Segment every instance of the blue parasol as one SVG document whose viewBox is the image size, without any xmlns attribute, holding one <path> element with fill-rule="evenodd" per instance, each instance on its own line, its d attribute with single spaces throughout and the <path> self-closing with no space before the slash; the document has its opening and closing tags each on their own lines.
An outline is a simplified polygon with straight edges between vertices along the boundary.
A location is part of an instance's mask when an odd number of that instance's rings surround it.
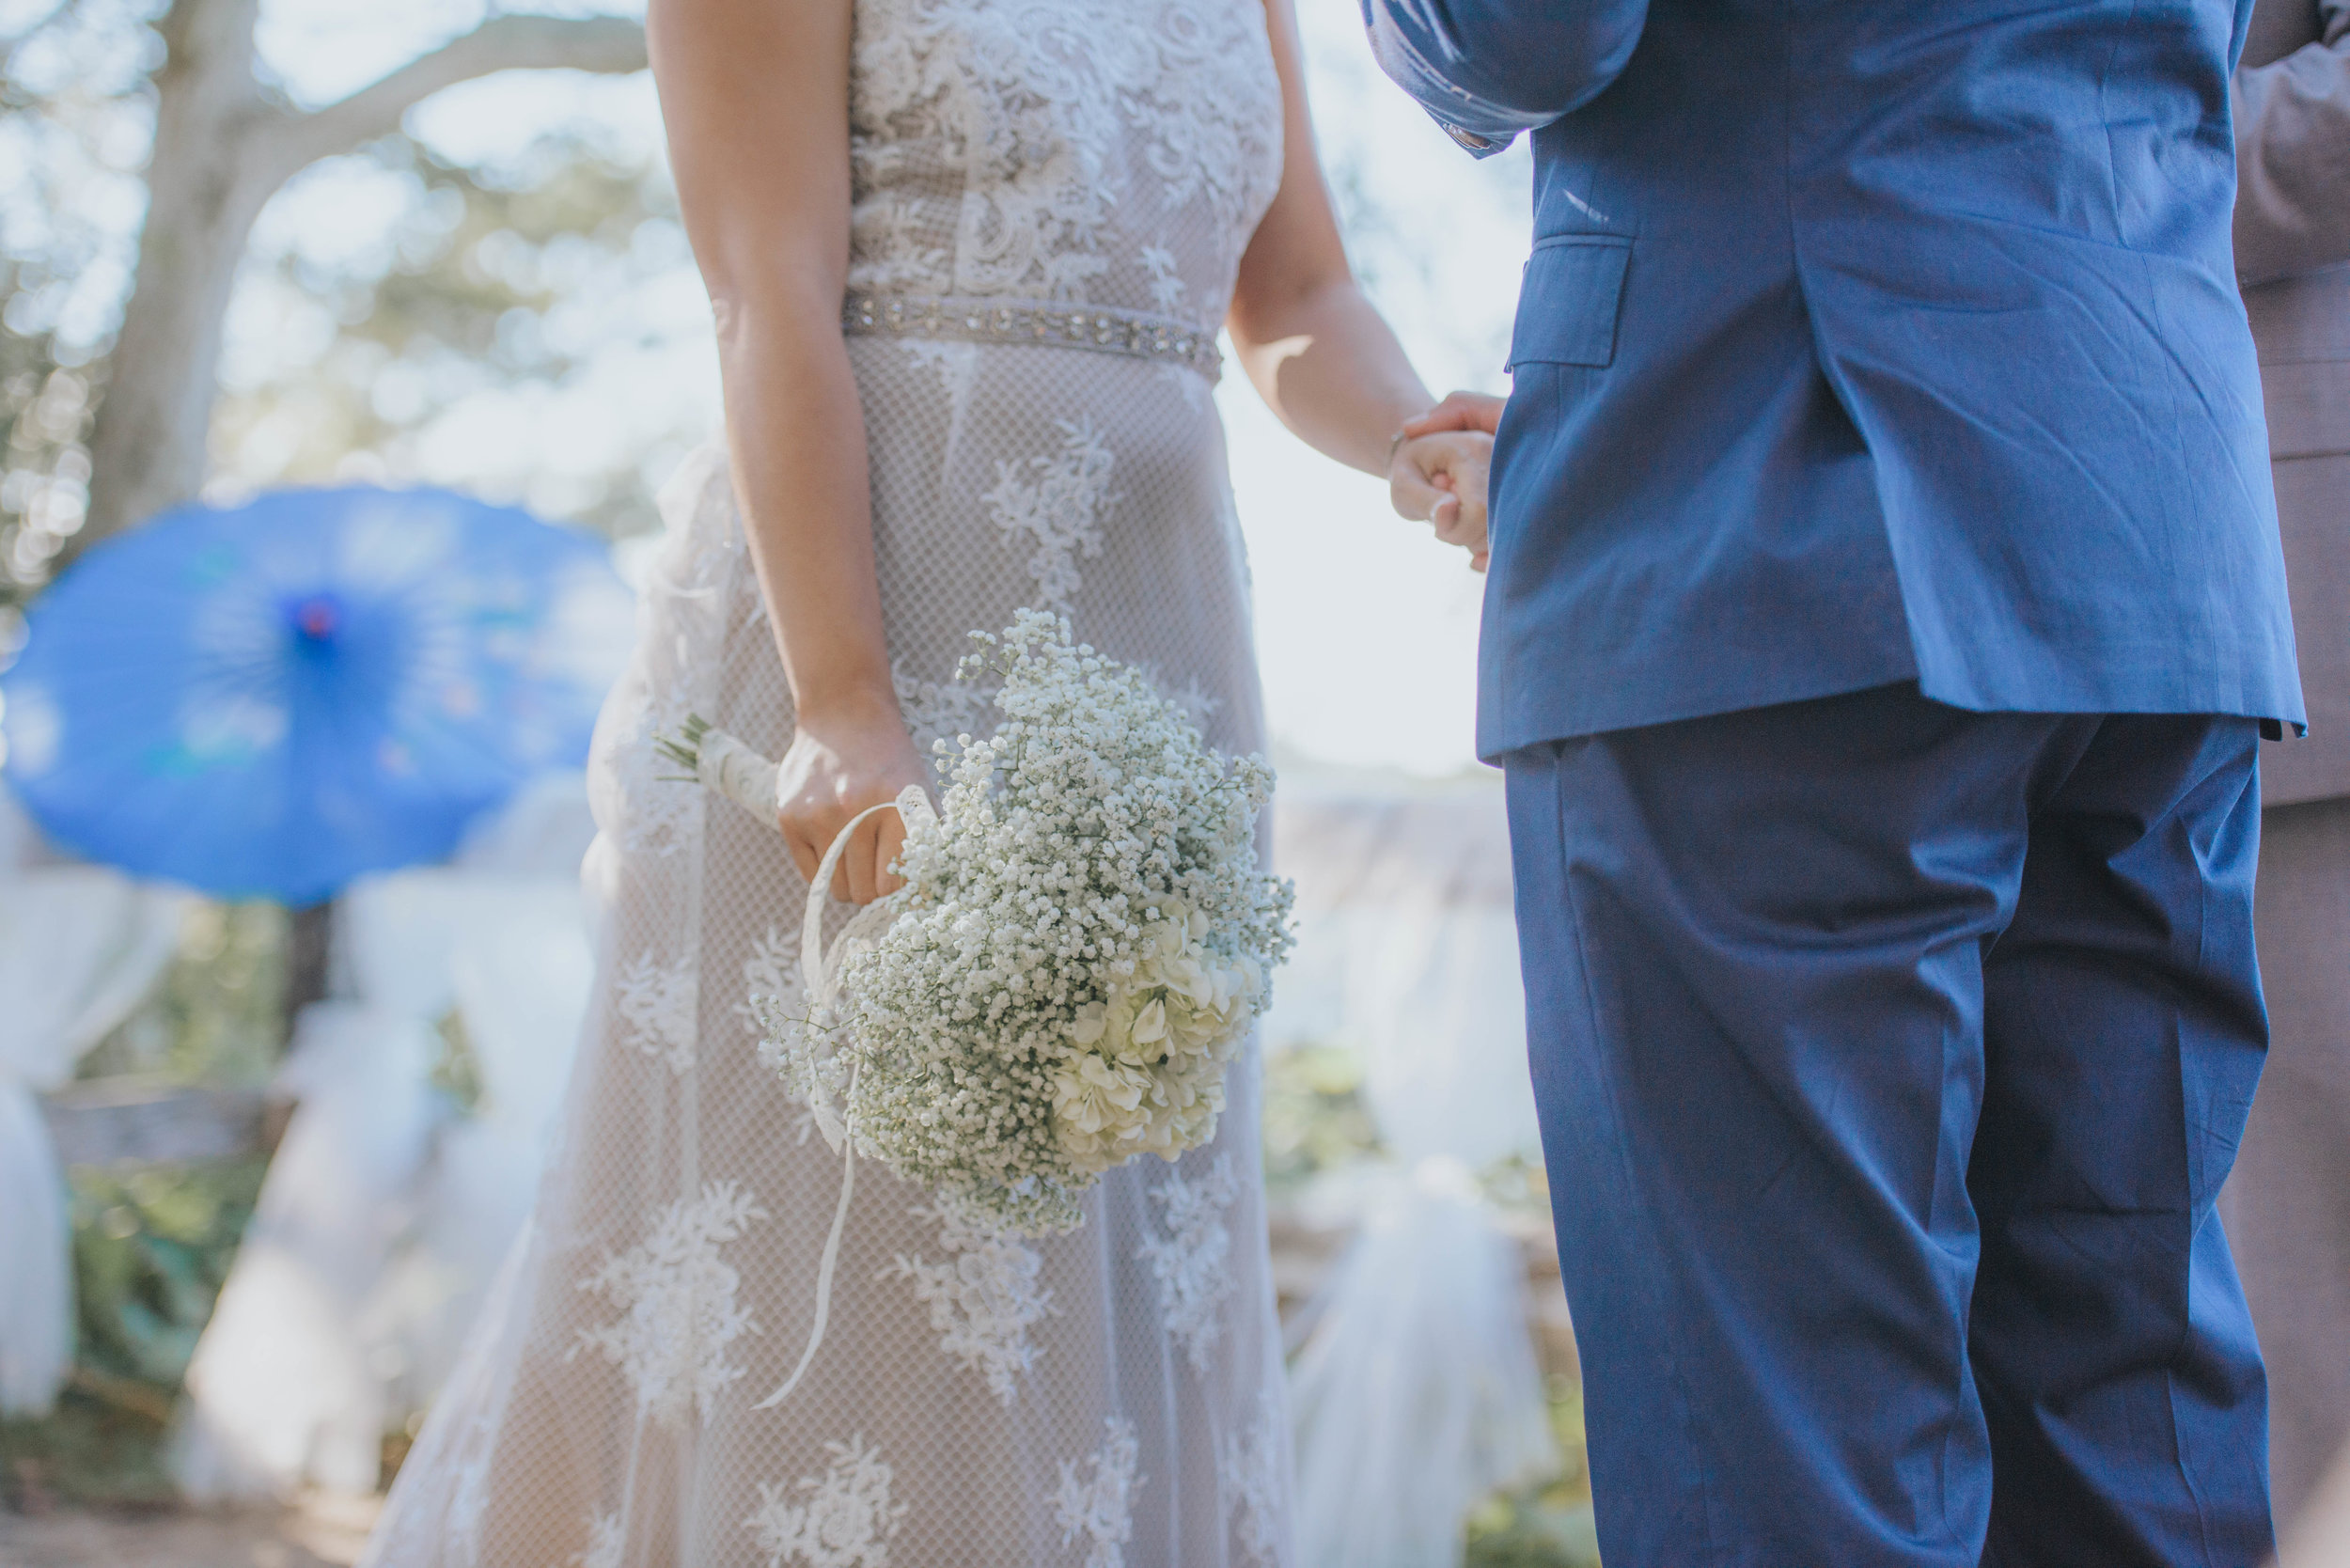
<svg viewBox="0 0 2350 1568">
<path fill-rule="evenodd" d="M 445 858 L 471 820 L 536 772 L 582 762 L 598 705 L 629 650 L 630 601 L 599 540 L 447 492 L 355 488 L 273 493 L 237 509 L 182 508 L 90 552 L 30 606 L 24 654 L 1 684 L 8 780 L 52 839 L 87 857 L 216 893 L 315 902 L 362 872 Z"/>
</svg>

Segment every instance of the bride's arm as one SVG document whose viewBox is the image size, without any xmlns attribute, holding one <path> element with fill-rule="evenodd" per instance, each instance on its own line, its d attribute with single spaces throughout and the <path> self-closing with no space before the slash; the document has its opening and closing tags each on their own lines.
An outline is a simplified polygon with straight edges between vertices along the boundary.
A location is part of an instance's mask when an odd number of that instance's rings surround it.
<svg viewBox="0 0 2350 1568">
<path fill-rule="evenodd" d="M 1398 509 L 1410 518 L 1435 518 L 1439 537 L 1482 555 L 1485 438 L 1471 433 L 1433 434 L 1399 444 L 1398 431 L 1434 401 L 1386 323 L 1363 293 L 1351 272 L 1317 156 L 1303 83 L 1302 55 L 1292 0 L 1264 0 L 1273 52 L 1283 92 L 1284 165 L 1278 191 L 1243 256 L 1228 323 L 1239 361 L 1263 398 L 1289 429 L 1335 461 L 1390 480 Z"/>
<path fill-rule="evenodd" d="M 848 92 L 852 0 L 650 0 L 648 32 L 685 225 L 714 307 L 735 495 L 796 709 L 796 730 L 782 763 L 778 819 L 803 873 L 813 875 L 822 850 L 854 813 L 930 778 L 904 729 L 891 682 L 872 548 L 865 429 L 839 322 L 849 247 Z M 892 886 L 882 870 L 895 856 L 902 830 L 892 813 L 880 813 L 859 831 L 834 891 L 865 902 Z"/>
</svg>

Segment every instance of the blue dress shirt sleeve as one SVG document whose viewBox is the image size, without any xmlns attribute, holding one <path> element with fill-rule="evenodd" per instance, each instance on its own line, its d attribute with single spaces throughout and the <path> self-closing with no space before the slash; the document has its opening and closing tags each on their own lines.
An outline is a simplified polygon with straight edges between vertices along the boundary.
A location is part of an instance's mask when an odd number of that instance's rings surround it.
<svg viewBox="0 0 2350 1568">
<path fill-rule="evenodd" d="M 1359 0 L 1374 54 L 1381 67 L 1460 144 L 1480 157 L 1500 151 L 1520 133 L 1548 124 L 1599 95 L 1623 69 L 1640 37 L 1649 0 Z"/>
</svg>

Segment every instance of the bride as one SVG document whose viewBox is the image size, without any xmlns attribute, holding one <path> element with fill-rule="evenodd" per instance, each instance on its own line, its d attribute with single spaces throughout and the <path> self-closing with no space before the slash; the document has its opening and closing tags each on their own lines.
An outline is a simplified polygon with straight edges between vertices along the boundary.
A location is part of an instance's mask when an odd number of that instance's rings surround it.
<svg viewBox="0 0 2350 1568">
<path fill-rule="evenodd" d="M 597 990 L 560 1138 L 534 1218 L 400 1477 L 364 1562 L 386 1568 L 1261 1568 L 1291 1560 L 1283 1378 L 1266 1254 L 1252 1052 L 1236 1070 L 1218 1137 L 1174 1165 L 1140 1160 L 1100 1183 L 1075 1232 L 1038 1242 L 1001 1233 L 870 1167 L 856 1184 L 824 1346 L 787 1401 L 761 1409 L 807 1342 L 840 1167 L 758 1059 L 750 994 L 796 995 L 802 880 L 853 813 L 930 778 L 931 742 L 986 727 L 986 695 L 952 679 L 972 630 L 1003 628 L 1022 605 L 1058 611 L 1105 653 L 1145 666 L 1228 753 L 1263 743 L 1246 567 L 1213 400 L 1219 324 L 1278 416 L 1324 453 L 1392 480 L 1400 506 L 1458 542 L 1482 539 L 1482 435 L 1396 436 L 1433 400 L 1351 278 L 1312 149 L 1290 0 L 651 0 L 650 37 L 686 222 L 717 312 L 728 441 L 690 460 L 663 496 L 668 537 L 649 588 L 635 663 L 603 713 L 591 770 L 601 833 L 586 871 L 599 914 Z M 652 744 L 693 713 L 784 760 L 778 820 L 763 821 L 668 775 Z M 833 892 L 858 902 L 888 890 L 900 827 L 885 812 L 855 840 Z"/>
</svg>

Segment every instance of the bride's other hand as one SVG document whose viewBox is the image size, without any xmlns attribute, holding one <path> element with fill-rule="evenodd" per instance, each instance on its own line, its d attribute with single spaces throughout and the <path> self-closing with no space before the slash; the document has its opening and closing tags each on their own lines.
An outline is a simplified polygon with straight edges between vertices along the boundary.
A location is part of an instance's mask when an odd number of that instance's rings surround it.
<svg viewBox="0 0 2350 1568">
<path fill-rule="evenodd" d="M 780 763 L 777 790 L 777 822 L 804 878 L 814 879 L 823 855 L 844 826 L 862 809 L 892 801 L 909 785 L 929 785 L 930 774 L 894 708 L 869 713 L 820 718 L 804 716 Z M 864 904 L 896 890 L 903 882 L 888 871 L 903 845 L 904 823 L 895 811 L 879 811 L 859 824 L 834 874 L 831 896 Z"/>
<path fill-rule="evenodd" d="M 1401 432 L 1408 439 L 1448 431 L 1480 431 L 1489 436 L 1496 434 L 1505 403 L 1504 398 L 1456 389 L 1433 408 L 1405 421 Z"/>
<path fill-rule="evenodd" d="M 1398 440 L 1389 473 L 1391 499 L 1396 510 L 1408 520 L 1432 522 L 1438 541 L 1466 549 L 1473 571 L 1484 571 L 1488 558 L 1487 525 L 1487 483 L 1492 437 L 1474 431 L 1441 431 L 1415 436 L 1407 433 Z"/>
</svg>

